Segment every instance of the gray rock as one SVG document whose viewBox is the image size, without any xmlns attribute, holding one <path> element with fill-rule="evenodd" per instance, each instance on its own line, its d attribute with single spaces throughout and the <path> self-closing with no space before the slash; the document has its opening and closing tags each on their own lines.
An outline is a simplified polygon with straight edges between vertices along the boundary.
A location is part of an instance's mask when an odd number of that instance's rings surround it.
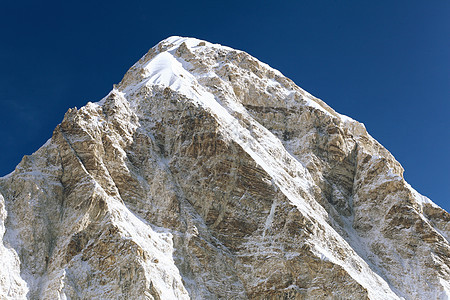
<svg viewBox="0 0 450 300">
<path fill-rule="evenodd" d="M 25 156 L 13 173 L 0 179 L 0 255 L 4 266 L 0 271 L 0 294 L 6 299 L 386 299 L 446 299 L 450 294 L 450 215 L 407 184 L 403 177 L 403 169 L 390 153 L 366 132 L 364 125 L 337 113 L 323 102 L 300 88 L 282 74 L 244 52 L 190 38 L 171 37 L 157 44 L 127 72 L 121 82 L 100 102 L 69 110 L 49 141 L 31 156 Z"/>
</svg>

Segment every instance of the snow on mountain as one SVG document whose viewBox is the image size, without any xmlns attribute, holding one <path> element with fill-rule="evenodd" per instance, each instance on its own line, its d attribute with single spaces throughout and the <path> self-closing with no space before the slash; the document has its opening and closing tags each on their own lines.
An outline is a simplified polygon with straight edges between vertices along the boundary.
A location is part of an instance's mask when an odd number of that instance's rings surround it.
<svg viewBox="0 0 450 300">
<path fill-rule="evenodd" d="M 3 226 L 6 230 L 0 252 L 6 267 L 0 274 L 1 291 L 6 298 L 54 299 L 103 298 L 160 299 L 211 299 L 220 297 L 242 299 L 424 299 L 447 299 L 450 294 L 449 225 L 450 215 L 411 187 L 403 180 L 403 169 L 390 153 L 367 133 L 363 124 L 336 112 L 323 102 L 300 88 L 279 72 L 242 51 L 192 38 L 170 37 L 154 47 L 135 64 L 103 100 L 67 112 L 62 123 L 54 130 L 52 138 L 33 155 L 25 157 L 13 173 L 0 179 Z"/>
</svg>

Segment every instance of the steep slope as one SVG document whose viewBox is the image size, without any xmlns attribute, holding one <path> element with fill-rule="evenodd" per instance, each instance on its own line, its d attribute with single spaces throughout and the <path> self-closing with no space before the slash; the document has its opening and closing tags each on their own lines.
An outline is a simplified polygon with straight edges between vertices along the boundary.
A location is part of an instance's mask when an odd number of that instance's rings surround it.
<svg viewBox="0 0 450 300">
<path fill-rule="evenodd" d="M 171 37 L 159 43 L 128 71 L 121 82 L 100 102 L 69 110 L 49 141 L 34 154 L 25 157 L 13 173 L 0 179 L 3 226 L 6 230 L 0 252 L 8 267 L 0 271 L 1 289 L 6 298 L 55 299 L 89 299 L 112 298 L 147 299 L 212 299 L 216 298 L 251 299 L 392 299 L 447 298 L 450 294 L 450 275 L 449 214 L 415 191 L 403 179 L 401 166 L 392 155 L 369 135 L 362 124 L 337 113 L 320 100 L 310 95 L 280 73 L 243 52 L 191 38 Z"/>
</svg>

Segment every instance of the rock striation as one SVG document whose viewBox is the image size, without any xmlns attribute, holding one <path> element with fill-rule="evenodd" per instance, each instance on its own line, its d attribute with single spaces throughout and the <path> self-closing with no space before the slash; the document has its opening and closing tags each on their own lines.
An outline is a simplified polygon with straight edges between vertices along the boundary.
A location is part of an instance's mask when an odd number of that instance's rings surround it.
<svg viewBox="0 0 450 300">
<path fill-rule="evenodd" d="M 0 254 L 3 266 L 0 270 L 0 298 L 7 299 L 446 299 L 450 296 L 450 215 L 404 182 L 402 167 L 387 150 L 368 134 L 363 124 L 337 113 L 323 102 L 300 88 L 282 74 L 244 52 L 192 38 L 170 37 L 154 47 L 135 64 L 104 99 L 81 108 L 69 109 L 47 143 L 32 155 L 24 157 L 14 172 L 0 179 Z"/>
</svg>

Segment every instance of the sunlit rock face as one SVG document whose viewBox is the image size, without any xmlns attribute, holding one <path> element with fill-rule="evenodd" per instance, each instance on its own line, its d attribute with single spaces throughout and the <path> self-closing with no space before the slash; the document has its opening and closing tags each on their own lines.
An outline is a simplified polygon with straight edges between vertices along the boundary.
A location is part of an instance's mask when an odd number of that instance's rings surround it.
<svg viewBox="0 0 450 300">
<path fill-rule="evenodd" d="M 277 71 L 244 52 L 191 38 L 171 37 L 159 43 L 128 71 L 121 82 L 100 102 L 88 104 L 80 109 L 70 109 L 47 143 L 31 156 L 25 156 L 14 172 L 0 179 L 0 253 L 3 266 L 0 270 L 0 293 L 4 299 L 359 299 L 446 299 L 450 294 L 450 215 L 409 186 L 403 179 L 403 169 L 390 153 L 369 135 L 362 124 L 337 113 L 323 102 L 307 93 Z"/>
</svg>

